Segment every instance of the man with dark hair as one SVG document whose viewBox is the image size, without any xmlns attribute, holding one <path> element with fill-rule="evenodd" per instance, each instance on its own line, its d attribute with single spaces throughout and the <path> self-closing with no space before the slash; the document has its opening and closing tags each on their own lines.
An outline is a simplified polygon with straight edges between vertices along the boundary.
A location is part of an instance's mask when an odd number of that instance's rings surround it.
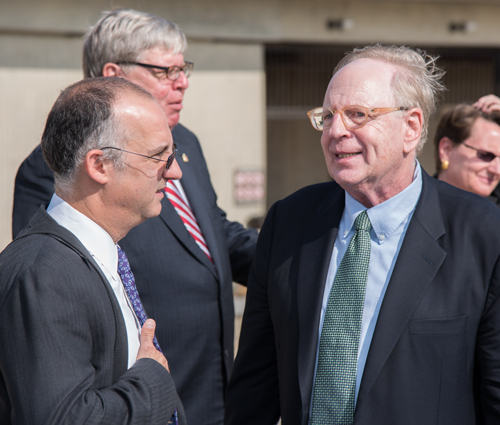
<svg viewBox="0 0 500 425">
<path fill-rule="evenodd" d="M 185 36 L 175 24 L 159 17 L 131 10 L 118 10 L 105 14 L 87 34 L 84 46 L 83 64 L 85 78 L 117 76 L 133 82 L 150 92 L 162 106 L 183 160 L 179 162 L 184 177 L 181 181 L 169 182 L 165 190 L 168 197 L 162 200 L 163 209 L 159 217 L 148 221 L 132 230 L 120 243 L 129 257 L 132 269 L 137 279 L 141 297 L 147 311 L 158 323 L 157 337 L 165 352 L 171 366 L 173 379 L 185 406 L 188 422 L 199 425 L 222 423 L 224 412 L 224 394 L 233 363 L 234 315 L 232 280 L 245 284 L 255 248 L 257 233 L 227 219 L 225 213 L 217 206 L 217 200 L 200 144 L 195 135 L 179 123 L 179 117 L 193 64 L 184 60 L 183 53 L 187 45 Z M 25 226 L 40 204 L 49 200 L 53 190 L 52 173 L 45 164 L 39 146 L 22 164 L 17 174 L 14 197 L 13 230 L 14 236 Z"/>
<path fill-rule="evenodd" d="M 24 230 L 0 255 L 0 423 L 39 424 L 148 424 L 186 423 L 184 411 L 176 392 L 167 361 L 154 335 L 155 321 L 146 318 L 124 251 L 117 244 L 131 228 L 160 213 L 164 185 L 167 180 L 180 178 L 182 174 L 175 160 L 175 148 L 164 111 L 150 94 L 138 86 L 120 78 L 98 78 L 78 82 L 62 92 L 50 112 L 42 138 L 42 150 L 55 176 L 55 192 L 47 208 L 42 206 Z"/>
</svg>

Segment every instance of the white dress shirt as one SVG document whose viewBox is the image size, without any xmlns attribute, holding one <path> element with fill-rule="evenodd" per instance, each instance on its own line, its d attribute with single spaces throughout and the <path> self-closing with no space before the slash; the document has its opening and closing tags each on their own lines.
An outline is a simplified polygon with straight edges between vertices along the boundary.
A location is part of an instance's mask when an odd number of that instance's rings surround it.
<svg viewBox="0 0 500 425">
<path fill-rule="evenodd" d="M 324 291 L 318 335 L 318 343 L 316 355 L 315 374 L 316 373 L 319 350 L 319 343 L 329 297 L 335 276 L 341 261 L 356 230 L 353 226 L 356 218 L 362 211 L 366 210 L 372 226 L 370 259 L 363 312 L 358 354 L 357 374 L 355 394 L 356 403 L 366 361 L 382 302 L 410 221 L 421 193 L 422 185 L 422 176 L 419 164 L 417 160 L 412 183 L 400 193 L 380 204 L 368 209 L 346 192 L 345 197 L 345 208 L 340 222 L 339 228 L 331 258 Z"/>
<path fill-rule="evenodd" d="M 89 218 L 72 207 L 62 199 L 58 195 L 54 194 L 47 209 L 47 213 L 60 225 L 68 230 L 76 236 L 92 256 L 107 279 L 112 288 L 122 312 L 126 327 L 128 344 L 128 369 L 135 363 L 140 344 L 140 326 L 129 300 L 117 270 L 118 266 L 118 257 L 117 248 L 110 235 L 101 227 Z"/>
</svg>

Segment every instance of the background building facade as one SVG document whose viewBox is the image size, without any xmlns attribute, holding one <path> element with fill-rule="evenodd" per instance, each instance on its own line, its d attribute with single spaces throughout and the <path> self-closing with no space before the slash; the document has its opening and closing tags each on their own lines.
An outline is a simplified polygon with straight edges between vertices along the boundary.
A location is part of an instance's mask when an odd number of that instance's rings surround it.
<svg viewBox="0 0 500 425">
<path fill-rule="evenodd" d="M 0 1 L 0 190 L 4 201 L 0 206 L 0 250 L 11 241 L 11 217 L 14 177 L 20 163 L 39 142 L 46 116 L 61 89 L 82 78 L 81 63 L 82 36 L 88 27 L 97 21 L 102 11 L 114 8 L 131 8 L 155 14 L 178 23 L 188 37 L 189 45 L 185 58 L 196 63 L 181 115 L 181 122 L 197 134 L 201 141 L 221 207 L 226 210 L 230 219 L 246 223 L 250 218 L 264 215 L 271 203 L 305 185 L 329 179 L 319 144 L 320 135 L 307 122 L 306 111 L 322 104 L 324 93 L 334 67 L 345 51 L 357 46 L 378 42 L 416 46 L 441 56 L 440 64 L 447 72 L 445 83 L 449 89 L 440 106 L 464 101 L 473 102 L 480 96 L 500 91 L 500 0 L 309 0 L 255 0 L 251 2 L 232 0 L 109 1 L 43 0 Z M 428 172 L 434 172 L 433 145 L 429 142 L 419 159 Z M 241 191 L 247 183 L 251 191 Z M 257 189 L 266 188 L 265 195 Z"/>
</svg>

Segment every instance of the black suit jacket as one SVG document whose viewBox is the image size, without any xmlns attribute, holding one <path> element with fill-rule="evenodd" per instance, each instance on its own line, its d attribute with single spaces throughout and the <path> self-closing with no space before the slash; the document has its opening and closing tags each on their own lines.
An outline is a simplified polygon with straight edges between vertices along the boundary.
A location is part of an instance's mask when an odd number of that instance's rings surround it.
<svg viewBox="0 0 500 425">
<path fill-rule="evenodd" d="M 423 172 L 423 189 L 400 251 L 380 310 L 361 383 L 354 419 L 355 425 L 445 425 L 500 424 L 500 212 L 488 201 L 433 179 Z M 344 207 L 345 193 L 334 181 L 306 188 L 273 206 L 261 231 L 255 261 L 251 272 L 238 354 L 228 390 L 226 404 L 226 425 L 274 424 L 281 414 L 283 425 L 307 424 L 309 416 L 321 305 L 329 262 Z"/>
<path fill-rule="evenodd" d="M 13 239 L 20 233 L 22 229 L 28 225 L 30 220 L 38 210 L 41 205 L 49 202 L 54 192 L 54 175 L 52 171 L 45 161 L 42 152 L 40 143 L 20 166 L 16 175 L 14 189 L 14 196 L 12 222 L 12 235 Z"/>
<path fill-rule="evenodd" d="M 224 393 L 233 362 L 234 314 L 232 291 L 232 280 L 245 284 L 253 257 L 257 236 L 256 231 L 243 228 L 239 223 L 228 221 L 225 214 L 217 205 L 217 200 L 199 142 L 194 134 L 181 125 L 177 125 L 172 132 L 174 140 L 179 145 L 177 159 L 183 173 L 182 184 L 208 245 L 214 264 L 205 255 L 188 232 L 168 199 L 163 199 L 161 215 L 148 220 L 130 231 L 120 244 L 127 254 L 136 279 L 141 299 L 148 315 L 157 321 L 156 335 L 168 361 L 176 387 L 185 407 L 188 422 L 197 425 L 222 423 L 224 414 Z M 16 179 L 13 220 L 13 233 L 23 227 L 39 201 L 49 201 L 53 191 L 53 176 L 47 177 L 47 166 L 38 146 L 20 167 Z"/>
<path fill-rule="evenodd" d="M 180 423 L 186 424 L 185 415 L 170 374 L 157 362 L 151 359 L 140 359 L 127 371 L 128 352 L 126 329 L 118 302 L 107 280 L 89 253 L 73 234 L 57 224 L 42 207 L 32 220 L 29 228 L 6 248 L 0 256 L 0 424 L 152 424 L 165 425 L 177 407 Z"/>
</svg>

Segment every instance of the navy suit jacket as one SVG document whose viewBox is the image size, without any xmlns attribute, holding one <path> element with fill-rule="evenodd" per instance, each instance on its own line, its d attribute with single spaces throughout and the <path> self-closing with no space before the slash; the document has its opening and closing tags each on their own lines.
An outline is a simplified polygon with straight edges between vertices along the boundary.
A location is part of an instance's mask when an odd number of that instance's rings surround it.
<svg viewBox="0 0 500 425">
<path fill-rule="evenodd" d="M 174 140 L 178 145 L 177 161 L 183 172 L 181 182 L 205 238 L 214 263 L 201 251 L 166 197 L 162 201 L 161 216 L 149 219 L 135 228 L 119 243 L 128 256 L 142 302 L 149 316 L 157 321 L 156 335 L 169 364 L 176 387 L 185 407 L 188 423 L 201 425 L 222 423 L 224 414 L 224 394 L 233 363 L 234 315 L 232 280 L 245 284 L 255 249 L 257 232 L 227 220 L 225 214 L 217 205 L 217 200 L 199 142 L 194 134 L 181 125 L 177 125 L 172 132 Z M 53 180 L 47 177 L 47 167 L 38 146 L 21 166 L 17 174 L 14 199 L 13 232 L 23 227 L 34 206 L 33 201 L 47 202 L 53 194 Z M 44 184 L 50 180 L 52 187 Z"/>
<path fill-rule="evenodd" d="M 423 173 L 423 189 L 400 251 L 380 310 L 362 379 L 354 417 L 354 425 L 468 425 L 500 423 L 500 211 L 489 201 L 436 180 Z M 246 306 L 238 353 L 228 389 L 226 403 L 226 425 L 274 424 L 281 415 L 284 425 L 306 425 L 309 417 L 322 301 L 326 276 L 345 203 L 345 192 L 334 181 L 306 188 L 272 206 L 260 234 L 256 255 L 249 280 Z"/>
</svg>

